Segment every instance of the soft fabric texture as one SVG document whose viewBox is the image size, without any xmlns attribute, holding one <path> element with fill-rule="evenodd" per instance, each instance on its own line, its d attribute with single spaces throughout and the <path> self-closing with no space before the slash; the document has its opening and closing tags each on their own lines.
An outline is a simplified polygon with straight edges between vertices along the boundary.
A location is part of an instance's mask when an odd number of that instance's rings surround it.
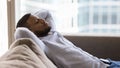
<svg viewBox="0 0 120 68">
<path fill-rule="evenodd" d="M 30 39 L 34 40 L 35 43 L 43 50 L 44 50 L 45 44 L 32 32 L 27 28 L 21 27 L 19 28 L 17 28 L 14 34 L 15 41 L 16 40 L 20 38 L 32 38 Z"/>
<path fill-rule="evenodd" d="M 46 56 L 42 50 L 31 40 L 26 38 L 22 39 L 22 38 L 17 40 L 11 45 L 10 46 L 10 47 L 8 51 L 1 57 L 0 58 L 0 68 L 57 68 Z"/>
<path fill-rule="evenodd" d="M 63 68 L 106 68 L 107 66 L 107 65 L 103 63 L 103 62 L 99 60 L 100 59 L 86 52 L 80 48 L 77 47 L 68 40 L 66 39 L 60 34 L 56 32 L 52 33 L 54 34 L 48 35 L 48 36 L 41 39 L 44 43 L 46 45 L 45 50 L 46 55 L 53 61 L 54 61 L 54 63 L 58 66 L 56 67 Z"/>
<path fill-rule="evenodd" d="M 110 66 L 107 68 L 120 68 L 120 61 L 116 61 L 109 59 L 108 59 Z"/>
<path fill-rule="evenodd" d="M 33 39 L 33 35 L 34 37 L 33 33 L 28 30 L 25 30 L 21 28 L 18 28 L 17 30 L 16 28 L 15 37 L 18 38 L 24 37 L 29 35 L 29 33 L 32 33 L 32 34 L 30 34 L 29 38 L 32 38 L 36 43 L 38 43 L 42 41 L 43 45 L 44 43 L 43 49 L 47 56 L 56 64 L 58 68 L 105 68 L 108 66 L 101 61 L 97 57 L 93 56 L 90 54 L 86 52 L 80 48 L 77 47 L 68 40 L 66 39 L 60 34 L 55 30 L 57 29 L 53 29 L 48 36 L 43 37 L 39 37 L 39 41 L 38 38 L 36 37 Z M 47 22 L 51 24 L 52 23 L 54 23 L 52 19 L 53 18 L 49 18 L 49 17 L 51 17 L 50 15 L 48 18 L 51 19 Z M 42 17 L 40 12 L 38 15 L 38 17 Z M 45 11 L 44 13 L 46 12 L 47 15 L 49 13 Z M 41 48 L 42 46 L 38 44 Z M 51 27 L 55 27 L 53 26 L 55 25 L 51 26 Z M 46 20 L 47 16 L 46 18 L 45 18 Z M 34 40 L 35 38 L 36 40 Z M 36 41 L 37 39 L 38 41 Z"/>
</svg>

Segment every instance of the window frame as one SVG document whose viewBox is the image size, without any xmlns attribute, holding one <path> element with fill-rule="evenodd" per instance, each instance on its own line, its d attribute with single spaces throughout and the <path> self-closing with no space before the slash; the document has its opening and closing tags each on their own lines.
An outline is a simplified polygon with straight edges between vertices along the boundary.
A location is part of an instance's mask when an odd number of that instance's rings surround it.
<svg viewBox="0 0 120 68">
<path fill-rule="evenodd" d="M 14 40 L 14 36 L 15 26 L 15 0 L 7 0 L 7 7 L 8 21 L 8 45 L 10 46 Z"/>
</svg>

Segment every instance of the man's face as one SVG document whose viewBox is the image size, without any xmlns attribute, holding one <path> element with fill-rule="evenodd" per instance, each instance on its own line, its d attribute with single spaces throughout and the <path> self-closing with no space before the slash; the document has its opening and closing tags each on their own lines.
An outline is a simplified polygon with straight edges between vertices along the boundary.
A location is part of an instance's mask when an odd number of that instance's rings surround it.
<svg viewBox="0 0 120 68">
<path fill-rule="evenodd" d="M 50 26 L 48 26 L 48 24 L 42 19 L 40 19 L 32 15 L 28 18 L 27 23 L 28 28 L 38 36 L 42 36 L 47 35 L 50 30 Z"/>
</svg>

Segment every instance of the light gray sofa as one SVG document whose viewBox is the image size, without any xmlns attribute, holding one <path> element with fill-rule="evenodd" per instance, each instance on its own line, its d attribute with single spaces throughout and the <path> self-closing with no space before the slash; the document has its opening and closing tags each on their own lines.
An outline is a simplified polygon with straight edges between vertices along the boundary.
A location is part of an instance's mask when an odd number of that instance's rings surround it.
<svg viewBox="0 0 120 68">
<path fill-rule="evenodd" d="M 115 60 L 120 60 L 120 37 L 103 37 L 89 36 L 64 36 L 71 41 L 77 46 L 90 53 L 95 56 L 99 57 L 100 58 L 106 58 L 104 59 L 109 58 Z"/>
</svg>

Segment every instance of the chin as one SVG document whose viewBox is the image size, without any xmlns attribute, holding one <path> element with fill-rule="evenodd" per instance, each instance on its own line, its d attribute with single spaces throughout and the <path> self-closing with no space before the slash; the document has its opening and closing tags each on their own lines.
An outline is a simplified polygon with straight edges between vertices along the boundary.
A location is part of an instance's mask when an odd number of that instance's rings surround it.
<svg viewBox="0 0 120 68">
<path fill-rule="evenodd" d="M 34 32 L 38 37 L 42 37 L 47 36 L 51 29 L 51 27 L 50 27 L 46 28 L 46 29 L 42 31 L 38 31 Z"/>
</svg>

